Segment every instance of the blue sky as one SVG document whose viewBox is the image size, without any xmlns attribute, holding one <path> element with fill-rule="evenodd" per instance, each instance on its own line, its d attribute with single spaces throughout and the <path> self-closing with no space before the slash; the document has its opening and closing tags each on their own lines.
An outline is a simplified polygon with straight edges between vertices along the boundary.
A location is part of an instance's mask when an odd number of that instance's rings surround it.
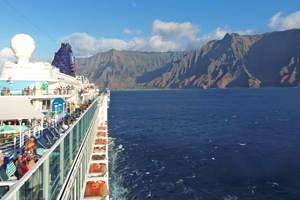
<svg viewBox="0 0 300 200">
<path fill-rule="evenodd" d="M 220 39 L 228 32 L 237 32 L 241 34 L 252 34 L 292 28 L 300 28 L 300 0 L 281 1 L 277 0 L 225 1 L 188 0 L 190 1 L 158 0 L 145 1 L 139 0 L 121 0 L 117 1 L 95 0 L 76 1 L 60 0 L 43 1 L 39 0 L 0 0 L 0 22 L 1 26 L 0 37 L 0 57 L 9 53 L 6 48 L 10 46 L 10 40 L 16 33 L 26 33 L 33 37 L 36 43 L 36 49 L 33 56 L 47 58 L 52 57 L 59 47 L 61 41 L 71 42 L 75 56 L 87 56 L 113 48 L 121 50 L 164 51 L 186 50 L 199 48 L 208 41 L 214 39 Z"/>
</svg>

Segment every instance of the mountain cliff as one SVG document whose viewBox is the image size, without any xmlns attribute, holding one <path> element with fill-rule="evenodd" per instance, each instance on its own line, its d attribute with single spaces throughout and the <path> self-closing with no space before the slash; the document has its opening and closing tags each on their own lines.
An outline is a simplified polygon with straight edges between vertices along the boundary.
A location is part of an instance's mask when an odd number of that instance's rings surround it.
<svg viewBox="0 0 300 200">
<path fill-rule="evenodd" d="M 86 73 L 88 77 L 102 87 L 107 86 L 114 88 L 215 88 L 238 87 L 281 87 L 300 86 L 300 28 L 291 30 L 254 35 L 239 35 L 235 33 L 228 34 L 221 40 L 210 41 L 200 49 L 186 52 L 166 53 L 152 53 L 121 51 L 111 51 L 93 56 L 89 58 L 79 59 L 78 65 L 80 73 Z"/>
<path fill-rule="evenodd" d="M 104 88 L 108 87 L 114 89 L 122 89 L 139 88 L 144 87 L 144 84 L 140 84 L 137 82 L 143 82 L 150 81 L 154 78 L 165 72 L 165 68 L 169 66 L 172 63 L 177 61 L 183 57 L 184 52 L 167 52 L 163 53 L 149 52 L 123 51 L 112 50 L 102 53 L 97 54 L 88 58 L 83 58 L 77 59 L 78 73 L 87 76 L 91 80 L 97 84 L 100 88 Z M 148 76 L 142 76 L 146 74 Z"/>
</svg>

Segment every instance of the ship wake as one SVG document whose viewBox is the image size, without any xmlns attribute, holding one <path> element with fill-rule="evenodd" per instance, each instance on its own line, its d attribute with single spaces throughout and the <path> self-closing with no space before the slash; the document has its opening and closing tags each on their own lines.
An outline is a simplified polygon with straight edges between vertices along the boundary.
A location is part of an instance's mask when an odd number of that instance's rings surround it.
<svg viewBox="0 0 300 200">
<path fill-rule="evenodd" d="M 123 166 L 125 162 L 122 162 L 122 158 L 122 156 L 120 156 L 122 153 L 124 149 L 122 145 L 116 145 L 115 142 L 115 138 L 109 138 L 109 169 L 110 177 L 109 181 L 110 185 L 110 198 L 113 200 L 126 200 L 126 195 L 128 194 L 128 190 L 123 186 L 124 180 L 123 176 L 121 175 L 120 170 L 125 168 L 125 166 Z M 122 163 L 122 167 L 121 164 L 121 162 Z"/>
</svg>

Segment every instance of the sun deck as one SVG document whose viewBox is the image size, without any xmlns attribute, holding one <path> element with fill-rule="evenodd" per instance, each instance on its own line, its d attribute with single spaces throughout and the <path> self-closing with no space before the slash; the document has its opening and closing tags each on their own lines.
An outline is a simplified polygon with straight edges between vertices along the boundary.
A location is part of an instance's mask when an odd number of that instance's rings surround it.
<svg viewBox="0 0 300 200">
<path fill-rule="evenodd" d="M 107 134 L 97 136 L 98 128 L 100 123 L 105 125 L 107 133 L 107 128 L 106 124 L 107 118 L 107 102 L 109 102 L 108 96 L 103 94 L 99 97 L 70 125 L 68 129 L 63 132 L 59 133 L 58 137 L 54 140 L 52 145 L 48 146 L 39 159 L 20 180 L 9 180 L 0 182 L 0 186 L 2 194 L 2 199 L 32 199 L 36 198 L 49 199 L 54 199 L 58 198 L 67 199 L 74 199 L 85 198 L 84 193 L 86 185 L 89 181 L 104 181 L 108 192 L 108 161 Z M 93 163 L 91 160 L 93 156 L 103 156 L 104 160 L 95 161 L 103 171 L 97 172 L 90 171 L 90 168 Z M 99 145 L 92 146 L 97 139 L 103 139 L 107 143 Z M 103 182 L 99 182 L 101 186 L 98 188 L 103 188 Z"/>
</svg>

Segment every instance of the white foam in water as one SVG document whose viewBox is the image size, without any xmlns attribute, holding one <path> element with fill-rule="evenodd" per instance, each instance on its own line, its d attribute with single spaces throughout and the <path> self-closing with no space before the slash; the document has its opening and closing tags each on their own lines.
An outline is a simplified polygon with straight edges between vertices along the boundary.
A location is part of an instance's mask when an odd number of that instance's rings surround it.
<svg viewBox="0 0 300 200">
<path fill-rule="evenodd" d="M 163 166 L 159 169 L 157 170 L 159 171 L 163 171 L 165 168 L 165 166 Z"/>
<path fill-rule="evenodd" d="M 184 189 L 183 193 L 186 194 L 193 193 L 194 191 L 192 188 L 188 187 L 184 187 Z"/>
<path fill-rule="evenodd" d="M 224 196 L 224 200 L 238 200 L 238 197 L 236 196 L 229 195 L 225 197 Z"/>
<path fill-rule="evenodd" d="M 196 175 L 194 175 L 185 177 L 187 179 L 192 179 L 196 177 Z"/>
<path fill-rule="evenodd" d="M 272 185 L 272 187 L 276 187 L 280 185 L 276 182 L 273 182 Z"/>
<path fill-rule="evenodd" d="M 148 192 L 150 193 L 146 196 L 150 198 L 152 195 L 151 191 Z"/>
<path fill-rule="evenodd" d="M 183 182 L 183 179 L 178 179 L 180 180 L 176 181 L 176 184 L 179 184 Z"/>
<path fill-rule="evenodd" d="M 110 174 L 111 178 L 110 179 L 110 198 L 113 200 L 126 200 L 126 197 L 125 197 L 128 192 L 128 190 L 122 186 L 123 178 L 120 174 L 116 173 L 116 169 L 118 168 L 119 159 L 119 155 L 118 154 L 124 150 L 122 145 L 120 144 L 117 149 L 115 146 L 114 138 L 109 138 L 111 142 L 109 143 L 110 157 L 109 155 Z M 121 149 L 120 147 L 121 145 Z"/>
</svg>

